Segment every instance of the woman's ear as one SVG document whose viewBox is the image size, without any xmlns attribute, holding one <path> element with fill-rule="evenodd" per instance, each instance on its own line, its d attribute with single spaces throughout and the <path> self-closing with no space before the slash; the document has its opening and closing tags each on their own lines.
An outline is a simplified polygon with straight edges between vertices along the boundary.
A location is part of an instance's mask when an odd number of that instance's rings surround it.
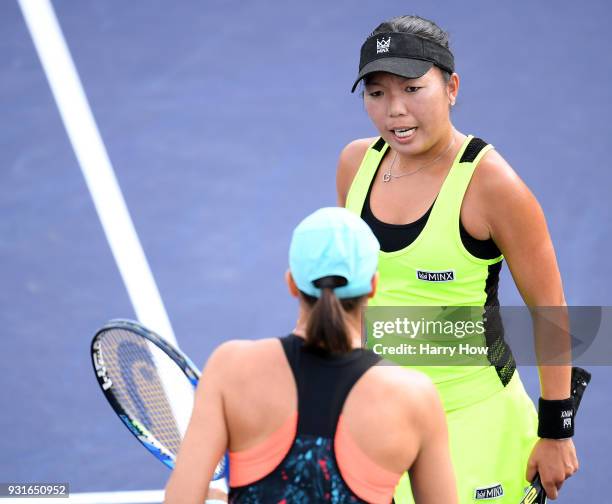
<svg viewBox="0 0 612 504">
<path fill-rule="evenodd" d="M 289 292 L 292 296 L 297 298 L 299 295 L 299 291 L 291 273 L 289 269 L 287 269 L 285 273 L 285 280 L 287 284 Z"/>
<path fill-rule="evenodd" d="M 378 271 L 377 271 L 372 278 L 371 283 L 372 291 L 368 294 L 368 298 L 372 298 L 375 296 L 377 289 L 379 277 L 379 275 Z"/>
<path fill-rule="evenodd" d="M 450 78 L 448 83 L 447 88 L 449 103 L 451 107 L 455 105 L 457 98 L 459 87 L 459 77 L 457 73 L 453 73 Z"/>
</svg>

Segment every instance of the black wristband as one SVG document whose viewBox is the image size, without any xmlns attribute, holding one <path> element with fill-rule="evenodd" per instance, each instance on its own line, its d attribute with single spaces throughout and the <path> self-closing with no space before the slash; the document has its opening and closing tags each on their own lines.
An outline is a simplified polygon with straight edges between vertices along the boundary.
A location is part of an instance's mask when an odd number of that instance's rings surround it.
<svg viewBox="0 0 612 504">
<path fill-rule="evenodd" d="M 542 438 L 557 439 L 571 438 L 574 434 L 574 401 L 572 396 L 570 398 L 562 400 L 546 400 L 542 398 L 539 399 L 538 419 L 538 436 Z"/>
</svg>

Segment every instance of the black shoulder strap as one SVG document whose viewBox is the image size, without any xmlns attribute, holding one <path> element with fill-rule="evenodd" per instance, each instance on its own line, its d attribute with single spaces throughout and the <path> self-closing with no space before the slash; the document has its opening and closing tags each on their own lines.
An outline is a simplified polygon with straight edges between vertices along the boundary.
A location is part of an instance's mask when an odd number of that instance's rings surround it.
<svg viewBox="0 0 612 504">
<path fill-rule="evenodd" d="M 469 162 L 473 162 L 482 149 L 489 144 L 482 139 L 477 137 L 473 137 L 470 141 L 468 145 L 463 153 L 459 163 Z M 385 144 L 384 138 L 379 137 L 372 147 L 374 150 L 381 151 Z"/>
<path fill-rule="evenodd" d="M 303 348 L 303 339 L 294 335 L 289 335 L 281 339 L 284 351 L 293 373 L 297 387 L 298 397 L 298 424 L 297 433 L 332 438 L 335 432 L 337 422 L 345 401 L 352 388 L 365 372 L 381 360 L 379 356 L 368 350 L 359 349 L 342 356 L 324 356 L 319 353 L 310 351 Z"/>
<path fill-rule="evenodd" d="M 488 145 L 485 141 L 479 138 L 475 137 L 470 140 L 470 141 L 462 155 L 459 162 L 462 163 L 470 163 L 474 161 L 482 149 Z"/>
<path fill-rule="evenodd" d="M 385 144 L 385 140 L 381 137 L 379 137 L 372 147 L 374 149 L 380 152 L 384 146 Z"/>
<path fill-rule="evenodd" d="M 303 340 L 299 337 L 293 334 L 289 334 L 289 335 L 279 338 L 282 344 L 285 355 L 293 373 L 294 377 L 297 381 L 296 374 L 296 369 L 299 364 L 299 355 L 303 344 Z"/>
</svg>

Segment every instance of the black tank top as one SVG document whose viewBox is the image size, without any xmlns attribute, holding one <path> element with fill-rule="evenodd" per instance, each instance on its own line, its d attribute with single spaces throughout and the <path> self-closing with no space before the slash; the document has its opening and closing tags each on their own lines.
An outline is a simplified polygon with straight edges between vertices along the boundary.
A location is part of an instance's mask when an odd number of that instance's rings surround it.
<svg viewBox="0 0 612 504">
<path fill-rule="evenodd" d="M 229 503 L 267 504 L 283 502 L 287 504 L 328 502 L 333 503 L 360 503 L 364 502 L 352 492 L 340 474 L 333 447 L 337 423 L 345 401 L 353 386 L 366 371 L 379 362 L 381 358 L 369 350 L 359 349 L 337 356 L 304 348 L 304 340 L 293 333 L 280 339 L 296 383 L 298 400 L 298 422 L 296 435 L 291 448 L 277 468 L 261 479 L 248 485 L 230 488 Z"/>
</svg>

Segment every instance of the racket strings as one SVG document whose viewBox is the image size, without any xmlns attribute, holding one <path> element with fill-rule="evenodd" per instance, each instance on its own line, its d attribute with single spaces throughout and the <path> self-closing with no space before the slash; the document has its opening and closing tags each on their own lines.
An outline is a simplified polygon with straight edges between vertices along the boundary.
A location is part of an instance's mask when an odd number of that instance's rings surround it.
<svg viewBox="0 0 612 504">
<path fill-rule="evenodd" d="M 144 339 L 126 330 L 110 329 L 100 336 L 102 357 L 109 377 L 113 383 L 113 393 L 130 418 L 140 423 L 168 450 L 175 455 L 178 451 L 182 438 L 158 367 L 160 359 L 170 360 L 166 355 Z M 156 349 L 155 358 L 150 348 Z M 187 383 L 187 377 L 182 378 Z"/>
</svg>

